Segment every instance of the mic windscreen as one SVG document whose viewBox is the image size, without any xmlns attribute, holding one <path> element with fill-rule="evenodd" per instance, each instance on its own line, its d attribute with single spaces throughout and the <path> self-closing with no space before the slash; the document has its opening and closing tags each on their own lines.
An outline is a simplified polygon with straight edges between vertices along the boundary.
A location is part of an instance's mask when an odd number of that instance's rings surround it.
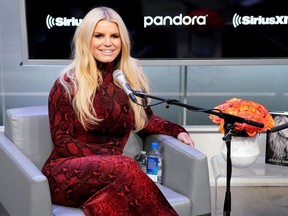
<svg viewBox="0 0 288 216">
<path fill-rule="evenodd" d="M 117 81 L 119 81 L 117 80 L 121 78 L 121 76 L 125 77 L 123 72 L 120 70 L 118 69 L 114 71 L 113 74 L 113 79 Z"/>
<path fill-rule="evenodd" d="M 122 88 L 134 103 L 135 102 L 137 101 L 133 93 L 133 91 L 130 86 L 128 82 L 127 83 L 124 73 L 120 70 L 118 69 L 113 72 L 113 79 L 120 84 Z"/>
</svg>

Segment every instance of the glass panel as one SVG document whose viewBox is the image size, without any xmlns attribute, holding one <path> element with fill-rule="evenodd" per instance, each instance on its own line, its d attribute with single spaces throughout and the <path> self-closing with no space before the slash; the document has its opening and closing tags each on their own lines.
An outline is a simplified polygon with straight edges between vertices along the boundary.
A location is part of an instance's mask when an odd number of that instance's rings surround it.
<svg viewBox="0 0 288 216">
<path fill-rule="evenodd" d="M 286 83 L 288 79 L 287 66 L 285 65 L 249 65 L 245 66 L 192 66 L 188 68 L 187 103 L 196 106 L 207 109 L 213 108 L 224 101 L 234 97 L 250 100 L 263 104 L 269 111 L 287 111 L 288 107 L 287 92 L 287 85 Z M 207 125 L 212 124 L 206 113 L 201 114 L 193 112 L 189 112 L 187 115 L 187 124 L 194 124 Z"/>
<path fill-rule="evenodd" d="M 153 96 L 159 97 L 165 100 L 171 99 L 175 99 L 181 101 L 183 97 L 184 93 L 182 80 L 183 72 L 179 66 L 143 66 L 144 71 L 148 78 L 151 88 L 149 93 Z M 172 105 L 167 107 L 166 103 L 161 104 L 152 107 L 154 114 L 176 123 L 183 123 L 183 108 Z M 156 103 L 161 102 L 161 100 L 152 100 L 151 105 Z"/>
</svg>

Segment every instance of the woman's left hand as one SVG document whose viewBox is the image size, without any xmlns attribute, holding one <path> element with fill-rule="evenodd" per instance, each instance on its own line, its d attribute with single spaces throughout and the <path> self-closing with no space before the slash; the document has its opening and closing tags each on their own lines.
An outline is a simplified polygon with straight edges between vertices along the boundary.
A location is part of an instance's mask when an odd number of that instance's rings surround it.
<svg viewBox="0 0 288 216">
<path fill-rule="evenodd" d="M 178 134 L 177 138 L 180 142 L 181 141 L 186 144 L 192 146 L 190 147 L 195 147 L 195 145 L 189 134 L 185 132 L 182 132 Z"/>
</svg>

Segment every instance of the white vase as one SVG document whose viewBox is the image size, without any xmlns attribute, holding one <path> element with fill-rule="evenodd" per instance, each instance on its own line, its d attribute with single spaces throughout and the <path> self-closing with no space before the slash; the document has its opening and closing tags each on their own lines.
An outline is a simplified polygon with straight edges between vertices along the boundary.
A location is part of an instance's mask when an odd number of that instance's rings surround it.
<svg viewBox="0 0 288 216">
<path fill-rule="evenodd" d="M 232 165 L 233 167 L 238 168 L 246 168 L 250 166 L 254 163 L 255 163 L 260 153 L 260 151 L 258 143 L 258 135 L 257 135 L 253 137 L 248 137 L 232 136 L 231 143 L 231 149 L 230 154 Z M 227 163 L 227 147 L 225 142 L 224 141 L 221 152 L 223 157 Z"/>
</svg>

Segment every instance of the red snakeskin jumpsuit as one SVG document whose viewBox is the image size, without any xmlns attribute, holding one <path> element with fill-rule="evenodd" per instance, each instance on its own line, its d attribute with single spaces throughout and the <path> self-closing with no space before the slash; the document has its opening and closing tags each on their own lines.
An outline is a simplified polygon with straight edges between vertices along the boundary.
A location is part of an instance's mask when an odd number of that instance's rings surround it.
<svg viewBox="0 0 288 216">
<path fill-rule="evenodd" d="M 114 84 L 112 75 L 114 68 L 109 64 L 102 67 L 103 83 L 97 90 L 95 97 L 94 104 L 98 117 L 105 119 L 99 124 L 86 132 L 76 117 L 70 102 L 65 95 L 64 89 L 57 79 L 50 92 L 48 101 L 50 126 L 54 148 L 50 156 L 44 166 L 42 171 L 48 178 L 53 203 L 66 206 L 77 207 L 82 207 L 86 216 L 107 215 L 164 216 L 177 215 L 158 188 L 142 170 L 134 160 L 126 156 L 122 156 L 123 149 L 134 126 L 134 115 L 129 103 L 128 98 L 124 91 Z M 145 136 L 151 134 L 165 134 L 176 136 L 185 129 L 177 125 L 155 116 L 150 109 L 149 114 L 149 122 L 146 128 L 139 132 L 139 135 Z"/>
</svg>

